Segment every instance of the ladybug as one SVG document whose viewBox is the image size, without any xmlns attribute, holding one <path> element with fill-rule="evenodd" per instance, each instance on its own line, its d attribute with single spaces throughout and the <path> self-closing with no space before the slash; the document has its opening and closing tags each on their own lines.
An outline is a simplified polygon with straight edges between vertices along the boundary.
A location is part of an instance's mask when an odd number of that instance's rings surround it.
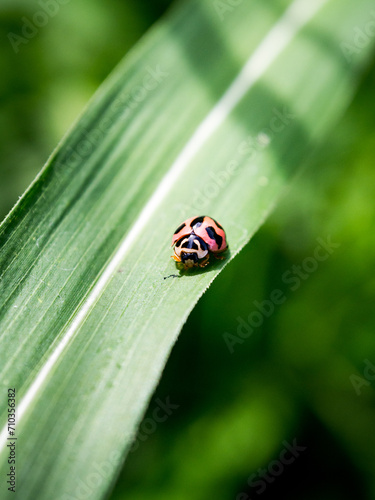
<svg viewBox="0 0 375 500">
<path fill-rule="evenodd" d="M 210 255 L 211 254 L 220 259 L 225 258 L 219 255 L 228 248 L 225 231 L 221 225 L 212 218 L 208 216 L 199 216 L 197 217 L 192 217 L 184 221 L 176 230 L 172 238 L 172 248 L 174 245 L 174 255 L 171 257 L 178 263 L 182 263 L 185 269 L 193 267 L 204 267 L 208 264 Z"/>
</svg>

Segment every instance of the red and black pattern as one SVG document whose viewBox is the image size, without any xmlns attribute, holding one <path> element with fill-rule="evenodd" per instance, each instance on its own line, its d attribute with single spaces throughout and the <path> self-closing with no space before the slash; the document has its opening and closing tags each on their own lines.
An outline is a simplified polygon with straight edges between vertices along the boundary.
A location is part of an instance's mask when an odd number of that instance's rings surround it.
<svg viewBox="0 0 375 500">
<path fill-rule="evenodd" d="M 228 248 L 225 231 L 221 225 L 209 216 L 200 216 L 190 218 L 183 222 L 176 230 L 172 238 L 172 246 L 175 246 L 175 254 L 173 257 L 178 263 L 183 263 L 185 268 L 197 266 L 204 267 L 208 262 L 210 253 L 219 258 L 218 254 L 222 253 Z"/>
</svg>

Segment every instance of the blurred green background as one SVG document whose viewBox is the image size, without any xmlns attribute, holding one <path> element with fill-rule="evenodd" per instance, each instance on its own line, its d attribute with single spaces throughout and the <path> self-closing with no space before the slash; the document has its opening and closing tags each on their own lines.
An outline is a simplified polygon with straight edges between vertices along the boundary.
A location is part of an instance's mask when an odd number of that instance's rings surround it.
<svg viewBox="0 0 375 500">
<path fill-rule="evenodd" d="M 237 258 L 229 265 L 203 297 L 188 320 L 175 347 L 139 431 L 139 435 L 111 495 L 110 499 L 174 499 L 181 500 L 278 498 L 301 499 L 375 499 L 375 345 L 374 268 L 375 132 L 374 127 L 375 101 L 373 97 L 375 66 L 371 63 L 351 105 L 341 121 L 282 200 L 270 219 Z M 1 88 L 0 211 L 2 219 L 29 184 L 101 82 L 149 26 L 166 10 L 170 1 L 75 0 L 59 6 L 59 11 L 16 55 L 7 37 L 10 32 L 21 33 L 24 16 L 29 17 L 42 8 L 37 1 L 3 0 L 0 6 L 1 50 L 0 54 Z M 249 324 L 249 315 L 278 288 L 286 299 L 254 329 L 249 337 L 229 350 L 223 334 L 236 335 L 240 324 Z M 326 260 L 314 263 L 314 251 L 327 238 L 338 244 Z M 155 409 L 168 398 L 175 407 L 165 421 L 154 421 Z M 295 441 L 301 448 L 290 463 L 283 463 L 284 451 Z M 297 276 L 293 286 L 285 280 L 285 274 Z"/>
<path fill-rule="evenodd" d="M 38 172 L 60 140 L 78 117 L 97 88 L 141 36 L 160 16 L 171 2 L 170 0 L 126 0 L 109 0 L 104 3 L 97 0 L 0 0 L 0 30 L 1 34 L 0 55 L 0 122 L 1 138 L 0 161 L 1 166 L 0 203 L 0 219 L 4 217 Z M 43 11 L 47 17 L 47 25 L 39 27 L 34 35 L 28 39 L 22 33 L 23 28 L 31 35 L 34 15 Z M 28 43 L 23 43 L 14 37 L 10 40 L 11 33 L 24 39 Z M 43 16 L 36 17 L 36 21 L 43 21 Z"/>
</svg>

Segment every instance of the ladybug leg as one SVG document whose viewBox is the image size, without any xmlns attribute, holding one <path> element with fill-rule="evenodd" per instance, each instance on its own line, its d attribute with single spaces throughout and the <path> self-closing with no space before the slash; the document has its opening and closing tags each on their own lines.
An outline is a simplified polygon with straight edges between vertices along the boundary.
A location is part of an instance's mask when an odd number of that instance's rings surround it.
<svg viewBox="0 0 375 500">
<path fill-rule="evenodd" d="M 213 253 L 213 255 L 214 255 L 216 259 L 220 260 L 224 260 L 225 259 L 225 255 L 222 254 L 228 249 L 226 247 L 225 249 L 219 252 Z"/>
<path fill-rule="evenodd" d="M 182 268 L 186 268 L 183 263 L 182 264 L 181 258 L 174 254 L 174 255 L 171 256 L 175 261 L 178 269 L 181 270 Z"/>
<path fill-rule="evenodd" d="M 224 260 L 225 258 L 225 256 L 221 255 L 219 255 L 215 254 L 215 258 L 218 260 Z"/>
<path fill-rule="evenodd" d="M 206 266 L 207 266 L 207 265 L 209 262 L 209 254 L 199 263 L 199 267 L 203 267 L 202 268 Z"/>
</svg>

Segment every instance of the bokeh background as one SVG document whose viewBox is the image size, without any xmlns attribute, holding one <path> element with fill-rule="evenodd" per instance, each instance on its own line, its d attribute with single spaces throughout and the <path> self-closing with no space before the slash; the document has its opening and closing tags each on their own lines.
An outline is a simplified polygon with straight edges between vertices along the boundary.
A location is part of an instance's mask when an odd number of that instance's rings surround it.
<svg viewBox="0 0 375 500">
<path fill-rule="evenodd" d="M 278 498 L 301 499 L 375 499 L 375 316 L 374 211 L 375 189 L 375 103 L 374 94 L 375 72 L 374 59 L 368 66 L 352 104 L 278 206 L 273 215 L 236 259 L 231 262 L 194 309 L 177 342 L 140 429 L 138 439 L 109 497 L 114 500 L 162 499 L 181 500 Z M 4 217 L 40 169 L 56 145 L 82 111 L 95 90 L 129 49 L 168 7 L 171 1 L 121 0 L 73 0 L 59 6 L 59 12 L 15 53 L 8 39 L 9 32 L 20 33 L 26 16 L 30 18 L 40 7 L 36 1 L 2 0 L 0 7 L 0 97 L 0 218 Z M 249 315 L 278 288 L 286 299 L 240 344 L 236 344 L 230 353 L 224 335 L 236 335 L 240 324 L 249 323 Z M 327 259 L 307 268 L 320 241 L 329 238 L 337 244 Z M 166 421 L 154 423 L 155 407 L 168 400 L 174 405 Z M 291 463 L 282 463 L 283 451 L 294 443 L 300 447 Z M 293 287 L 282 278 L 288 272 L 296 278 Z"/>
</svg>

